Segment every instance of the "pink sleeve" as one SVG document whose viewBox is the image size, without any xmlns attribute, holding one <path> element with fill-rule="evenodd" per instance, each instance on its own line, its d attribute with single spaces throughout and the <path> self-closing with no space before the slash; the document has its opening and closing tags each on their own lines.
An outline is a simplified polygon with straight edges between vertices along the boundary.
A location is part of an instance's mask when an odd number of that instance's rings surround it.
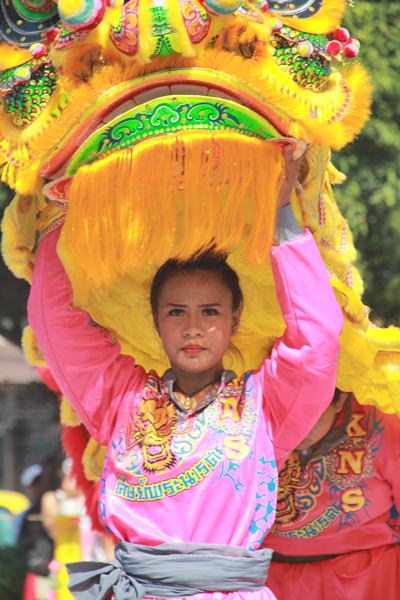
<svg viewBox="0 0 400 600">
<path fill-rule="evenodd" d="M 103 444 L 107 443 L 113 428 L 118 409 L 143 386 L 146 376 L 145 371 L 134 363 L 131 357 L 121 355 L 119 345 L 112 342 L 103 329 L 90 324 L 89 315 L 83 311 L 71 307 L 72 297 L 69 281 L 56 252 L 59 231 L 56 230 L 45 237 L 40 243 L 36 258 L 33 281 L 28 306 L 29 321 L 34 331 L 41 350 L 58 385 L 77 412 L 88 430 L 95 439 Z"/>
<path fill-rule="evenodd" d="M 272 248 L 272 264 L 279 303 L 286 323 L 285 333 L 274 345 L 270 356 L 255 374 L 258 383 L 262 386 L 267 420 L 271 427 L 278 469 L 292 450 L 301 442 L 325 409 L 331 402 L 335 386 L 337 361 L 339 350 L 338 338 L 343 324 L 342 314 L 331 287 L 326 270 L 316 245 L 310 233 L 306 232 L 301 237 Z"/>
</svg>

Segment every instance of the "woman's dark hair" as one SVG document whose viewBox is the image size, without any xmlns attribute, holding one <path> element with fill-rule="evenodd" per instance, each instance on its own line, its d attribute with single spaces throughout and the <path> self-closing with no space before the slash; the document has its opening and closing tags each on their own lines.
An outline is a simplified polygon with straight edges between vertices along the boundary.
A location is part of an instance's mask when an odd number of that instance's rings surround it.
<svg viewBox="0 0 400 600">
<path fill-rule="evenodd" d="M 236 273 L 227 263 L 225 254 L 219 253 L 212 249 L 210 249 L 205 252 L 197 255 L 193 258 L 187 261 L 180 261 L 176 259 L 171 259 L 165 262 L 158 270 L 152 282 L 150 296 L 151 309 L 154 317 L 157 315 L 159 297 L 162 289 L 165 284 L 171 276 L 188 272 L 193 272 L 198 270 L 209 271 L 218 274 L 222 281 L 232 293 L 232 306 L 233 310 L 241 309 L 243 302 L 243 295 L 240 286 L 238 277 Z"/>
</svg>

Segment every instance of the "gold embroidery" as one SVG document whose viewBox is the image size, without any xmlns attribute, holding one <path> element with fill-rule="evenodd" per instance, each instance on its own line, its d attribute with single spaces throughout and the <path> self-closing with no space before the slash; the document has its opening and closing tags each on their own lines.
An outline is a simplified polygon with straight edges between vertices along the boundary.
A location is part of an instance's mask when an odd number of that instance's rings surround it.
<svg viewBox="0 0 400 600">
<path fill-rule="evenodd" d="M 160 392 L 158 381 L 150 375 L 146 384 L 143 398 L 135 418 L 135 422 L 127 427 L 126 446 L 127 450 L 137 445 L 141 448 L 143 457 L 143 469 L 148 472 L 156 472 L 172 466 L 176 463 L 176 458 L 171 449 L 171 442 L 177 423 L 175 407 L 166 394 Z"/>
</svg>

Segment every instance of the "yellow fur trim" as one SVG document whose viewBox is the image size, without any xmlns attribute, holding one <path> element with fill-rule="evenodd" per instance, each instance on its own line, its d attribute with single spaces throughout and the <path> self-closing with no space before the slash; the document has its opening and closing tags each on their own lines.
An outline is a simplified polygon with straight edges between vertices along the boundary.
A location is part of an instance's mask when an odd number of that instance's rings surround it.
<svg viewBox="0 0 400 600">
<path fill-rule="evenodd" d="M 312 146 L 307 153 L 307 172 L 303 179 L 304 193 L 299 193 L 296 198 L 298 205 L 297 209 L 303 224 L 312 231 L 317 242 L 322 256 L 332 275 L 332 283 L 337 290 L 338 296 L 342 298 L 341 304 L 344 310 L 348 312 L 349 317 L 358 321 L 362 320 L 366 314 L 366 309 L 360 300 L 363 292 L 362 280 L 354 264 L 356 257 L 356 253 L 353 243 L 352 235 L 347 222 L 342 216 L 335 200 L 330 182 L 331 177 L 340 179 L 340 175 L 330 163 L 330 152 L 317 146 Z"/>
<path fill-rule="evenodd" d="M 32 56 L 28 49 L 20 48 L 16 46 L 10 46 L 4 43 L 0 44 L 0 71 L 6 70 L 12 68 L 19 66 L 27 62 L 32 59 Z"/>
<path fill-rule="evenodd" d="M 85 449 L 82 459 L 83 467 L 86 478 L 90 481 L 97 481 L 100 479 L 104 463 L 105 455 L 106 451 L 106 447 L 98 444 L 92 437 L 88 443 Z"/>
<path fill-rule="evenodd" d="M 6 115 L 0 115 L 0 129 L 10 142 L 14 142 L 13 151 L 23 153 L 36 161 L 45 162 L 47 153 L 59 144 L 61 140 L 79 120 L 85 107 L 92 105 L 103 92 L 122 82 L 136 79 L 145 74 L 162 71 L 169 68 L 190 67 L 204 67 L 232 75 L 262 97 L 269 106 L 276 106 L 279 114 L 286 114 L 286 121 L 290 122 L 293 135 L 303 137 L 306 141 L 338 149 L 350 141 L 360 130 L 369 114 L 370 96 L 370 85 L 365 70 L 359 65 L 344 69 L 342 74 L 337 72 L 332 76 L 328 91 L 319 94 L 302 88 L 292 81 L 286 72 L 278 66 L 265 48 L 261 56 L 250 61 L 218 49 L 208 49 L 194 59 L 177 56 L 154 59 L 145 66 L 130 62 L 130 66 L 115 64 L 102 68 L 91 77 L 90 85 L 79 84 L 64 77 L 59 78 L 57 92 L 53 95 L 50 105 L 35 123 L 21 131 L 10 124 Z M 351 100 L 348 112 L 341 121 L 328 122 L 342 108 L 346 95 L 342 85 L 348 86 Z M 22 193 L 32 192 L 27 181 L 28 171 L 24 171 L 18 181 Z M 36 191 L 39 183 L 36 165 L 32 185 Z M 17 178 L 15 174 L 8 178 L 7 182 L 12 188 Z M 241 35 L 245 36 L 248 26 L 252 32 L 255 24 L 246 24 Z M 19 168 L 10 166 L 11 171 L 17 173 Z M 55 110 L 61 103 L 62 111 Z M 0 154 L 3 143 L 0 139 Z M 316 118 L 309 118 L 312 112 Z M 29 151 L 26 145 L 29 141 Z"/>
<path fill-rule="evenodd" d="M 70 426 L 77 426 L 81 424 L 81 421 L 78 415 L 69 402 L 67 398 L 64 395 L 61 399 L 60 408 L 60 420 L 63 425 Z"/>
<path fill-rule="evenodd" d="M 41 189 L 43 181 L 39 174 L 39 169 L 40 165 L 39 161 L 32 161 L 31 163 L 27 162 L 25 166 L 20 168 L 10 164 L 5 165 L 2 171 L 1 181 L 21 195 L 31 195 L 39 193 Z"/>
<path fill-rule="evenodd" d="M 67 398 L 65 396 L 61 396 L 59 407 L 60 423 L 65 426 L 72 427 L 81 426 L 82 422 L 79 416 L 71 405 Z M 41 364 L 35 366 L 45 366 Z"/>
<path fill-rule="evenodd" d="M 7 162 L 11 165 L 14 165 L 18 167 L 26 164 L 30 157 L 28 150 L 24 145 L 18 146 L 8 140 L 2 139 L 0 141 L 0 165 Z"/>
<path fill-rule="evenodd" d="M 35 230 L 37 211 L 37 198 L 30 195 L 16 195 L 11 203 L 5 210 L 1 228 L 2 232 L 1 249 L 5 264 L 6 264 L 16 277 L 25 279 L 31 281 L 33 269 L 33 249 L 36 241 Z"/>
<path fill-rule="evenodd" d="M 245 253 L 250 263 L 266 262 L 272 242 L 275 210 L 275 201 L 282 165 L 281 153 L 278 147 L 271 143 L 229 132 L 187 132 L 155 138 L 128 149 L 116 152 L 105 158 L 79 169 L 72 183 L 62 241 L 63 253 L 70 275 L 79 276 L 79 284 L 74 284 L 80 303 L 84 302 L 93 283 L 97 285 L 112 281 L 116 272 L 125 273 L 145 262 L 159 265 L 170 257 L 175 256 L 184 260 L 211 243 L 224 252 L 245 238 Z"/>
<path fill-rule="evenodd" d="M 360 65 L 355 64 L 351 67 L 343 69 L 342 74 L 343 79 L 335 78 L 339 81 L 341 81 L 348 87 L 351 101 L 348 109 L 343 118 L 333 121 L 332 116 L 337 119 L 335 116 L 342 107 L 338 105 L 334 108 L 333 105 L 329 108 L 328 98 L 324 97 L 326 104 L 317 109 L 322 120 L 326 118 L 328 121 L 324 127 L 314 119 L 305 119 L 300 123 L 311 140 L 312 138 L 317 144 L 326 145 L 326 140 L 329 140 L 328 145 L 334 150 L 339 150 L 351 141 L 360 131 L 370 116 L 372 88 L 369 76 L 365 69 Z"/>
<path fill-rule="evenodd" d="M 37 342 L 34 332 L 30 326 L 26 326 L 23 331 L 22 340 L 22 347 L 26 358 L 28 362 L 32 365 L 36 367 L 40 367 L 44 368 L 47 366 Z"/>
<path fill-rule="evenodd" d="M 282 107 L 294 122 L 294 126 L 298 125 L 302 132 L 301 136 L 308 142 L 335 149 L 340 149 L 357 135 L 369 117 L 371 100 L 371 87 L 367 73 L 362 66 L 356 64 L 339 72 L 334 72 L 329 81 L 329 85 L 326 91 L 319 93 L 302 88 L 295 83 L 282 68 L 271 60 L 263 62 L 258 85 L 259 92 L 272 104 Z M 345 100 L 350 99 L 349 107 L 345 109 Z M 345 113 L 339 113 L 343 109 Z"/>
<path fill-rule="evenodd" d="M 313 232 L 323 258 L 331 274 L 331 282 L 345 316 L 345 325 L 342 333 L 337 385 L 343 390 L 353 391 L 360 403 L 374 405 L 386 412 L 400 412 L 400 329 L 395 327 L 384 329 L 377 329 L 368 321 L 368 309 L 362 302 L 363 287 L 361 277 L 354 264 L 356 253 L 348 224 L 341 214 L 334 198 L 330 182 L 341 182 L 344 176 L 330 164 L 330 152 L 317 146 L 310 148 L 307 154 L 307 171 L 302 181 L 305 191 L 294 198 L 294 205 L 299 219 Z"/>
<path fill-rule="evenodd" d="M 339 185 L 345 182 L 347 178 L 347 176 L 343 173 L 338 170 L 332 163 L 329 163 L 327 168 L 327 172 L 329 183 L 332 185 Z"/>
<path fill-rule="evenodd" d="M 342 349 L 339 362 L 338 375 L 338 385 L 341 389 L 353 391 L 360 403 L 378 406 L 384 412 L 400 414 L 400 329 L 392 327 L 379 331 L 369 324 L 365 329 L 345 320 L 345 325 L 341 338 L 341 345 Z"/>
</svg>

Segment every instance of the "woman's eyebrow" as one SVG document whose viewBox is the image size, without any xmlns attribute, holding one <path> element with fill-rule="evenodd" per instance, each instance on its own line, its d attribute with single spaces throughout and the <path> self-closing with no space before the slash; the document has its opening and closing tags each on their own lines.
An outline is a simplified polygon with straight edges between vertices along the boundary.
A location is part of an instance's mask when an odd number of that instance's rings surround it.
<svg viewBox="0 0 400 600">
<path fill-rule="evenodd" d="M 212 307 L 217 306 L 221 307 L 222 305 L 220 303 L 216 302 L 212 303 L 209 303 L 201 304 L 198 306 L 202 308 L 207 307 Z"/>
<path fill-rule="evenodd" d="M 207 307 L 212 307 L 217 306 L 221 307 L 222 306 L 221 303 L 215 302 L 211 302 L 213 303 L 206 303 L 197 305 L 202 308 Z M 171 306 L 175 307 L 184 308 L 188 306 L 189 305 L 185 304 L 171 302 L 166 305 L 167 306 Z"/>
<path fill-rule="evenodd" d="M 167 304 L 167 306 L 180 307 L 187 307 L 187 305 L 185 304 L 183 304 L 171 302 Z"/>
</svg>

